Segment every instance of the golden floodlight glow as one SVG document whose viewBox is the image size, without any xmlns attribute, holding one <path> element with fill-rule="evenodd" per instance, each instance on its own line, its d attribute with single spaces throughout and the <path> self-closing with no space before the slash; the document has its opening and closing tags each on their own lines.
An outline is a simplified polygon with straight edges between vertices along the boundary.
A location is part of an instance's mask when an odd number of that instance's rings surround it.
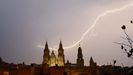
<svg viewBox="0 0 133 75">
<path fill-rule="evenodd" d="M 129 4 L 128 4 L 119 8 L 114 9 L 110 10 L 108 10 L 97 16 L 95 20 L 91 26 L 91 27 L 88 28 L 82 35 L 80 39 L 73 44 L 69 46 L 65 47 L 64 48 L 64 49 L 68 49 L 72 48 L 81 42 L 89 32 L 93 29 L 94 29 L 94 28 L 99 20 L 103 17 L 111 13 L 113 13 L 121 11 L 133 6 L 133 3 Z M 42 48 L 46 47 L 43 45 L 38 45 L 37 47 Z M 57 50 L 57 48 L 51 48 L 49 49 L 56 50 Z M 90 35 L 89 34 L 89 36 L 90 36 Z"/>
</svg>

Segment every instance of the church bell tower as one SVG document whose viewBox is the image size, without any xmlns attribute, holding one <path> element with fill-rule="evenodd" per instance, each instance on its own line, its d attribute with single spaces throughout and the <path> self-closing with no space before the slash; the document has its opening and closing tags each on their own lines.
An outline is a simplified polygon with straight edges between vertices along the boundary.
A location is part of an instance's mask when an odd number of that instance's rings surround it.
<svg viewBox="0 0 133 75">
<path fill-rule="evenodd" d="M 82 51 L 81 47 L 79 46 L 78 50 L 77 59 L 77 66 L 80 67 L 84 66 L 84 61 Z"/>
<path fill-rule="evenodd" d="M 61 40 L 60 42 L 58 52 L 58 56 L 57 63 L 58 61 L 58 66 L 64 66 L 65 61 L 64 56 L 64 51 Z"/>
<path fill-rule="evenodd" d="M 56 57 L 54 53 L 54 51 L 52 51 L 50 58 L 50 67 L 56 66 Z"/>
<path fill-rule="evenodd" d="M 50 57 L 48 45 L 46 40 L 46 42 L 44 50 L 43 60 L 42 64 L 46 64 L 49 65 L 49 61 Z"/>
</svg>

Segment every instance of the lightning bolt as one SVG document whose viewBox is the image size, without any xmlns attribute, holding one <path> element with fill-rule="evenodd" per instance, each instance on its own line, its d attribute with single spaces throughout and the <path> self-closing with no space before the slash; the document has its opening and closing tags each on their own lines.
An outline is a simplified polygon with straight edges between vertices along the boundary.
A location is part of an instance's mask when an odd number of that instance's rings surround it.
<svg viewBox="0 0 133 75">
<path fill-rule="evenodd" d="M 93 30 L 94 28 L 97 24 L 98 21 L 103 17 L 109 14 L 121 11 L 133 6 L 133 2 L 132 4 L 128 4 L 120 8 L 109 10 L 106 11 L 96 17 L 96 19 L 91 26 L 91 27 L 88 28 L 83 34 L 80 39 L 73 44 L 69 46 L 63 48 L 65 49 L 69 49 L 74 47 L 82 41 L 89 32 L 91 32 L 92 28 Z M 44 48 L 44 46 L 42 45 L 37 45 L 39 46 L 37 47 Z M 57 46 L 56 48 L 51 48 L 49 49 L 56 50 L 57 50 Z M 89 34 L 89 36 L 90 36 L 90 35 Z"/>
</svg>

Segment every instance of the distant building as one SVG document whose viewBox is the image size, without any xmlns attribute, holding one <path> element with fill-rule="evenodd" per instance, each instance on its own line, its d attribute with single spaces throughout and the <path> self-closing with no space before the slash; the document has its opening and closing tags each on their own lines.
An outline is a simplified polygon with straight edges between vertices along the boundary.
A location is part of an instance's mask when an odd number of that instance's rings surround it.
<svg viewBox="0 0 133 75">
<path fill-rule="evenodd" d="M 83 67 L 84 65 L 84 61 L 82 51 L 81 47 L 78 48 L 78 49 L 77 62 L 77 66 L 79 67 Z"/>
<path fill-rule="evenodd" d="M 49 50 L 47 42 L 46 41 L 44 52 L 43 60 L 43 64 L 46 64 L 50 67 L 59 66 L 60 67 L 64 66 L 65 62 L 64 53 L 64 51 L 61 40 L 60 42 L 58 52 L 58 56 L 56 59 L 56 55 L 55 55 L 53 50 L 50 56 L 50 53 L 49 55 L 50 50 Z"/>
<path fill-rule="evenodd" d="M 61 41 L 60 40 L 58 51 L 58 55 L 55 55 L 55 54 L 53 50 L 50 55 L 50 50 L 51 52 L 50 48 L 49 50 L 48 43 L 46 42 L 44 50 L 43 59 L 42 64 L 39 65 L 34 63 L 30 65 L 25 65 L 25 63 L 24 62 L 20 64 L 7 63 L 2 60 L 2 58 L 0 58 L 0 75 L 133 75 L 133 67 L 129 68 L 123 68 L 118 66 L 106 65 L 99 67 L 101 66 L 97 66 L 97 63 L 92 59 L 94 58 L 90 57 L 89 64 L 90 64 L 89 66 L 85 66 L 84 64 L 84 60 L 81 46 L 80 45 L 78 49 L 76 63 L 72 63 L 67 60 L 66 64 L 65 62 L 65 58 L 63 46 Z"/>
<path fill-rule="evenodd" d="M 57 65 L 61 67 L 64 66 L 65 63 L 64 52 L 63 46 L 61 40 L 60 42 L 58 52 Z"/>
<path fill-rule="evenodd" d="M 49 50 L 47 42 L 46 42 L 44 50 L 43 61 L 42 65 L 43 64 L 48 64 L 49 65 L 50 64 L 49 59 L 50 61 L 50 50 Z"/>
<path fill-rule="evenodd" d="M 44 52 L 44 56 L 43 60 L 44 58 L 43 62 L 47 62 L 45 63 L 46 65 L 42 67 L 45 68 L 44 72 L 43 74 L 58 75 L 65 75 L 63 74 L 68 75 L 91 75 L 91 73 L 95 74 L 94 73 L 96 74 L 94 75 L 98 75 L 98 73 L 96 71 L 98 70 L 97 67 L 96 63 L 93 61 L 92 56 L 90 59 L 90 66 L 84 66 L 84 61 L 82 52 L 82 48 L 79 46 L 77 55 L 77 59 L 76 63 L 70 63 L 68 59 L 66 64 L 65 61 L 64 51 L 63 46 L 61 40 L 60 42 L 58 51 L 58 55 L 56 58 L 56 54 L 55 56 L 54 51 L 51 52 L 51 55 L 49 55 L 50 50 L 49 50 L 47 42 L 46 41 Z M 93 70 L 91 70 L 92 67 Z M 91 71 L 95 71 L 94 72 L 93 72 Z M 47 66 L 47 70 L 46 68 Z"/>
<path fill-rule="evenodd" d="M 52 51 L 49 62 L 50 62 L 49 67 L 53 67 L 57 65 L 57 62 L 56 57 L 54 53 L 54 51 Z"/>
</svg>

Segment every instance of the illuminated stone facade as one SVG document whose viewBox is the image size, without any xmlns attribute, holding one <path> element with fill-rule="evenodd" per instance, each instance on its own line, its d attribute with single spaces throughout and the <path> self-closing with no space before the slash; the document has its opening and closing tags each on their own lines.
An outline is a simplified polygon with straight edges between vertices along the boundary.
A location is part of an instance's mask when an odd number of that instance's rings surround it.
<svg viewBox="0 0 133 75">
<path fill-rule="evenodd" d="M 57 62 L 56 64 L 57 59 L 56 61 L 56 57 L 53 50 L 50 57 L 50 65 L 48 66 L 52 67 L 56 66 Z"/>
<path fill-rule="evenodd" d="M 49 50 L 47 42 L 46 42 L 44 51 L 43 60 L 42 64 L 49 64 L 50 56 L 50 50 Z"/>
<path fill-rule="evenodd" d="M 60 42 L 58 52 L 58 56 L 56 59 L 56 55 L 55 55 L 53 50 L 50 56 L 49 54 L 50 50 L 49 50 L 47 42 L 46 41 L 44 52 L 43 60 L 43 64 L 45 64 L 49 66 L 50 67 L 59 66 L 60 67 L 64 66 L 65 62 L 64 53 L 64 51 L 61 40 Z"/>
<path fill-rule="evenodd" d="M 61 40 L 60 42 L 58 51 L 58 55 L 57 64 L 59 66 L 64 66 L 65 62 L 64 53 L 64 51 Z"/>
<path fill-rule="evenodd" d="M 90 65 L 93 66 L 93 71 L 92 69 L 91 71 L 89 66 L 84 66 L 84 61 L 82 51 L 82 49 L 79 45 L 77 56 L 77 60 L 75 64 L 71 63 L 68 61 L 66 62 L 68 63 L 65 63 L 64 52 L 63 46 L 61 41 L 60 40 L 58 51 L 58 55 L 56 58 L 56 54 L 55 56 L 54 51 L 52 51 L 50 56 L 49 60 L 46 60 L 47 62 L 49 61 L 47 68 L 46 70 L 46 65 L 42 67 L 44 67 L 45 68 L 44 73 L 46 75 L 46 74 L 55 75 L 91 75 L 92 72 L 94 74 L 95 72 L 95 75 L 98 75 L 97 70 L 97 66 L 95 62 L 93 60 L 91 56 L 90 61 Z M 43 58 L 45 59 L 48 59 L 48 55 L 50 54 L 45 54 L 51 52 L 47 50 L 49 50 L 47 42 L 46 43 L 44 51 L 45 52 L 47 53 L 44 53 L 44 56 L 47 56 Z M 44 60 L 43 60 L 44 63 L 46 61 Z"/>
<path fill-rule="evenodd" d="M 10 63 L 8 63 L 4 62 L 0 57 L 0 75 L 133 75 L 133 67 L 129 68 L 124 68 L 119 66 L 105 65 L 101 66 L 97 66 L 96 61 L 95 63 L 92 57 L 91 57 L 89 61 L 90 66 L 85 66 L 84 63 L 83 55 L 82 50 L 83 49 L 79 46 L 77 54 L 77 58 L 76 63 L 71 63 L 68 59 L 66 63 L 65 64 L 65 59 L 63 46 L 61 40 L 59 46 L 58 51 L 58 55 L 56 56 L 53 50 L 50 55 L 50 50 L 49 50 L 47 42 L 46 42 L 44 50 L 43 60 L 42 64 L 37 64 L 25 65 L 25 63 L 16 64 Z"/>
</svg>

